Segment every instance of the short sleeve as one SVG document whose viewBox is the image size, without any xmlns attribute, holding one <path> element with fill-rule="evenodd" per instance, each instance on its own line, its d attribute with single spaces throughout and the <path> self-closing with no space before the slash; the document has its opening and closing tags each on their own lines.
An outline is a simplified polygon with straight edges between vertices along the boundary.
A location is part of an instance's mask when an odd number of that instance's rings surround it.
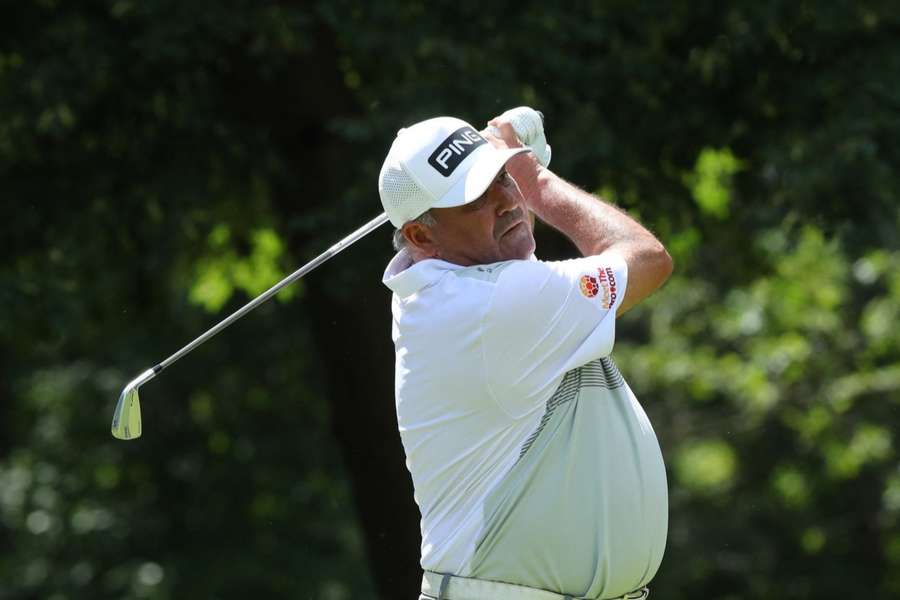
<svg viewBox="0 0 900 600">
<path fill-rule="evenodd" d="M 511 417 L 518 418 L 534 410 L 550 397 L 566 372 L 611 353 L 615 336 L 615 313 L 623 300 L 627 283 L 627 264 L 617 253 L 604 254 L 565 261 L 517 261 L 504 268 L 498 277 L 483 325 L 484 361 L 489 390 L 500 405 Z"/>
</svg>

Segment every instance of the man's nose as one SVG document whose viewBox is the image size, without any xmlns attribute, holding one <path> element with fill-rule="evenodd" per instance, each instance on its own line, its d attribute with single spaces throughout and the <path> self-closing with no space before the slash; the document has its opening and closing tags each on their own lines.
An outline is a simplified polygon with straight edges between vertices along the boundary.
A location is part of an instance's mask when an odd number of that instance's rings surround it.
<svg viewBox="0 0 900 600">
<path fill-rule="evenodd" d="M 513 192 L 513 186 L 505 186 L 498 184 L 498 188 L 493 195 L 495 198 L 495 210 L 497 215 L 501 216 L 508 212 L 515 210 L 518 206 L 518 202 L 516 196 Z"/>
</svg>

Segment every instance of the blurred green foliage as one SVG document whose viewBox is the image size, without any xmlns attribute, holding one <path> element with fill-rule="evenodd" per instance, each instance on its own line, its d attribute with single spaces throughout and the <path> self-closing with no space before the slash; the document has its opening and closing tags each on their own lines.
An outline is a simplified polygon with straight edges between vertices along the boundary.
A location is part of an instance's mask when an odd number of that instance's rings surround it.
<svg viewBox="0 0 900 600">
<path fill-rule="evenodd" d="M 706 148 L 699 154 L 694 170 L 687 178 L 686 184 L 691 188 L 695 200 L 702 213 L 723 219 L 728 216 L 731 201 L 730 188 L 730 179 L 740 168 L 739 162 L 728 149 L 718 150 Z"/>
<path fill-rule="evenodd" d="M 236 290 L 240 290 L 255 298 L 287 275 L 277 267 L 284 251 L 284 245 L 277 233 L 270 228 L 261 228 L 250 232 L 249 249 L 246 256 L 239 256 L 230 245 L 230 228 L 222 223 L 215 226 L 208 236 L 209 255 L 197 260 L 195 273 L 189 295 L 190 300 L 211 312 L 218 312 Z M 302 282 L 295 287 L 288 287 L 278 293 L 278 297 L 286 301 L 294 297 Z"/>
<path fill-rule="evenodd" d="M 514 105 L 531 104 L 546 113 L 557 173 L 617 201 L 656 231 L 675 257 L 676 273 L 662 291 L 623 319 L 618 328 L 617 361 L 653 420 L 670 470 L 670 544 L 653 592 L 667 598 L 900 597 L 900 463 L 896 447 L 900 405 L 900 42 L 900 20 L 893 4 L 876 2 L 587 2 L 576 5 L 391 2 L 32 1 L 10 5 L 0 26 L 0 224 L 7 258 L 0 266 L 0 599 L 87 598 L 386 598 L 415 596 L 416 521 L 394 428 L 387 294 L 377 281 L 389 255 L 388 232 L 371 237 L 187 358 L 143 390 L 145 436 L 134 443 L 115 442 L 107 433 L 112 409 L 123 384 L 380 210 L 373 182 L 397 128 L 435 114 L 453 114 L 480 123 Z M 569 243 L 542 227 L 538 247 L 544 257 L 571 256 Z"/>
</svg>

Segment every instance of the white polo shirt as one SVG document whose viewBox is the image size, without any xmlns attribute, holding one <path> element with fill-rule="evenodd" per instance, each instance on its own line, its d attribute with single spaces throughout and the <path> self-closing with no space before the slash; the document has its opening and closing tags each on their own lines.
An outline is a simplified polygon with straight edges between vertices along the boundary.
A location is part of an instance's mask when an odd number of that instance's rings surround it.
<svg viewBox="0 0 900 600">
<path fill-rule="evenodd" d="M 624 297 L 628 267 L 618 255 L 608 254 L 558 262 L 514 261 L 465 268 L 438 259 L 412 263 L 406 252 L 399 252 L 387 267 L 383 281 L 393 292 L 393 336 L 396 352 L 395 392 L 398 423 L 421 514 L 422 568 L 432 571 L 531 586 L 569 595 L 596 598 L 617 596 L 643 586 L 654 576 L 662 558 L 667 533 L 667 485 L 661 452 L 650 422 L 610 357 L 614 342 L 615 312 Z"/>
</svg>

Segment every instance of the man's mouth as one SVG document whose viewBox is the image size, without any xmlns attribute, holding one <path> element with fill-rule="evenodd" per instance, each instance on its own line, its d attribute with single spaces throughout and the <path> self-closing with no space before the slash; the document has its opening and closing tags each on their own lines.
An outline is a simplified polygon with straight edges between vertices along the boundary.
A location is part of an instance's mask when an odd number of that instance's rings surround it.
<svg viewBox="0 0 900 600">
<path fill-rule="evenodd" d="M 501 235 L 501 237 L 502 237 L 510 233 L 518 227 L 524 225 L 524 221 L 520 220 L 519 220 L 507 228 Z"/>
<path fill-rule="evenodd" d="M 524 224 L 525 213 L 520 209 L 518 209 L 511 214 L 507 225 L 506 223 L 500 230 L 501 232 L 497 237 L 499 238 L 504 236 L 509 233 L 518 226 Z"/>
</svg>

